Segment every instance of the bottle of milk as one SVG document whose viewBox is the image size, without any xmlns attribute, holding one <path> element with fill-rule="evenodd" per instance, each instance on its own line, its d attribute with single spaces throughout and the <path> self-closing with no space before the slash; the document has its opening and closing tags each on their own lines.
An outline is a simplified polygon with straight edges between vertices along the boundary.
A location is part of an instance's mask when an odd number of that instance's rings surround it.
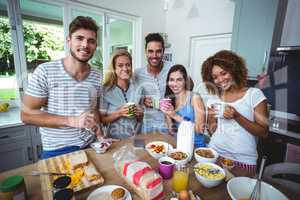
<svg viewBox="0 0 300 200">
<path fill-rule="evenodd" d="M 189 161 L 192 159 L 194 146 L 194 123 L 191 122 L 190 118 L 186 117 L 184 117 L 184 119 L 180 124 L 178 128 L 177 137 L 177 149 L 181 151 L 185 152 L 189 154 Z"/>
</svg>

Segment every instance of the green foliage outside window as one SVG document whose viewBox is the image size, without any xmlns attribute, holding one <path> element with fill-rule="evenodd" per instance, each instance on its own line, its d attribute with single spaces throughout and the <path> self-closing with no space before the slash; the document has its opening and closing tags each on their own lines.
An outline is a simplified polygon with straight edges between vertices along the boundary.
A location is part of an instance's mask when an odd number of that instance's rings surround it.
<svg viewBox="0 0 300 200">
<path fill-rule="evenodd" d="M 23 32 L 25 49 L 26 59 L 28 63 L 33 62 L 39 60 L 51 60 L 51 54 L 56 51 L 63 51 L 63 44 L 64 46 L 63 37 L 63 31 L 61 35 L 56 35 L 58 32 L 53 31 L 53 29 L 47 29 L 45 25 L 43 26 L 29 22 L 25 21 L 23 24 Z M 10 74 L 14 74 L 13 57 L 12 43 L 9 28 L 9 23 L 7 18 L 0 18 L 0 75 Z M 31 65 L 29 65 L 28 68 L 30 70 Z"/>
</svg>

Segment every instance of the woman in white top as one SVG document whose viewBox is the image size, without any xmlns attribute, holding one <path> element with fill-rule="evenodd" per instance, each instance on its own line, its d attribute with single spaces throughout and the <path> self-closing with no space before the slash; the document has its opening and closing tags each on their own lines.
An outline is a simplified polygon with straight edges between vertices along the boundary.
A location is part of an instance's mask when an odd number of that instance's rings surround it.
<svg viewBox="0 0 300 200">
<path fill-rule="evenodd" d="M 141 123 L 143 116 L 143 110 L 139 104 L 141 96 L 141 90 L 131 81 L 132 73 L 132 57 L 128 52 L 124 50 L 119 51 L 115 52 L 111 60 L 110 69 L 109 67 L 108 71 L 105 76 L 104 85 L 104 90 L 102 106 L 103 111 L 102 122 L 107 126 L 107 132 L 109 136 L 115 139 L 121 139 L 129 137 L 139 132 L 140 131 Z"/>
<path fill-rule="evenodd" d="M 229 159 L 233 161 L 234 165 L 245 169 L 255 174 L 257 157 L 256 144 L 258 137 L 266 138 L 268 131 L 268 124 L 267 122 L 268 116 L 266 99 L 261 90 L 247 87 L 247 70 L 244 59 L 230 51 L 222 50 L 207 59 L 202 66 L 202 78 L 206 85 L 208 92 L 217 96 L 208 100 L 208 127 L 209 131 L 212 135 L 209 146 L 215 149 L 220 154 L 221 158 Z M 224 112 L 220 114 L 216 109 L 216 103 L 220 105 L 224 105 Z"/>
</svg>

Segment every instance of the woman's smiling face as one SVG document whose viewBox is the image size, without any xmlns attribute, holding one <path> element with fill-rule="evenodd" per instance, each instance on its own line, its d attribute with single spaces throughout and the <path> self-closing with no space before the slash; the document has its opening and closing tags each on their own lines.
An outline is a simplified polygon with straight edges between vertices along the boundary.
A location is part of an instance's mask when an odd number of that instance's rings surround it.
<svg viewBox="0 0 300 200">
<path fill-rule="evenodd" d="M 130 60 L 127 56 L 120 56 L 116 58 L 115 68 L 115 72 L 117 76 L 118 79 L 127 80 L 129 80 L 131 76 L 132 72 L 132 68 Z"/>
<path fill-rule="evenodd" d="M 230 89 L 233 84 L 234 81 L 232 75 L 230 73 L 219 66 L 218 65 L 214 65 L 212 69 L 212 77 L 214 82 L 216 86 L 224 91 Z"/>
<path fill-rule="evenodd" d="M 185 86 L 186 85 L 185 80 L 181 72 L 179 71 L 174 71 L 176 72 L 172 72 L 169 77 L 168 84 L 169 87 L 175 95 L 180 93 L 184 90 L 186 89 Z"/>
</svg>

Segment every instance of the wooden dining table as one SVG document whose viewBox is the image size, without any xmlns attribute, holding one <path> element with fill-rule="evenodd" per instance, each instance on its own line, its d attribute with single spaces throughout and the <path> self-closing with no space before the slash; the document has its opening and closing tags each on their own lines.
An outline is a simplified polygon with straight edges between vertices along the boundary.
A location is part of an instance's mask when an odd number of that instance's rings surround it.
<svg viewBox="0 0 300 200">
<path fill-rule="evenodd" d="M 118 142 L 114 142 L 107 152 L 98 155 L 92 148 L 85 149 L 89 159 L 93 162 L 97 169 L 102 175 L 104 179 L 104 184 L 90 188 L 85 189 L 76 193 L 75 196 L 76 200 L 86 199 L 91 192 L 99 187 L 107 185 L 119 185 L 124 187 L 130 191 L 133 200 L 138 200 L 142 199 L 138 195 L 118 174 L 114 168 L 113 161 L 113 153 L 120 149 L 120 147 L 127 145 L 133 145 L 134 138 L 125 139 Z M 45 194 L 52 189 L 41 185 L 40 177 L 27 175 L 31 172 L 39 169 L 39 162 L 19 168 L 0 173 L 0 182 L 9 176 L 18 175 L 24 176 L 29 200 L 36 200 L 47 199 Z M 205 188 L 198 182 L 192 169 L 192 167 L 196 162 L 194 159 L 187 165 L 190 167 L 189 173 L 189 186 L 188 190 L 192 190 L 196 194 L 203 200 L 225 200 L 230 198 L 226 188 L 226 182 L 224 181 L 219 185 L 213 188 Z M 176 147 L 176 140 L 171 136 L 158 133 L 152 133 L 150 134 L 141 134 L 134 137 L 143 140 L 144 140 L 146 144 L 153 141 L 164 141 Z M 154 170 L 158 171 L 158 161 L 149 155 L 145 149 L 140 148 L 136 148 L 135 151 L 139 159 L 144 161 L 151 165 Z M 165 199 L 170 199 L 172 196 L 171 180 L 163 180 Z M 232 173 L 236 176 L 249 176 L 244 170 L 233 168 Z"/>
</svg>

